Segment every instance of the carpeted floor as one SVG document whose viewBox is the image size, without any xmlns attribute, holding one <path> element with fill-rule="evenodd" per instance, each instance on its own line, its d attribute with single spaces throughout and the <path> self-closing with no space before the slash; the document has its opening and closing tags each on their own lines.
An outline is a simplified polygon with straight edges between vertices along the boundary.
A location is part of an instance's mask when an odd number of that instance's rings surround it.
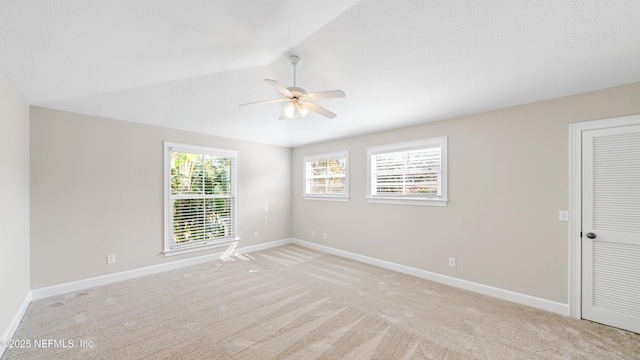
<svg viewBox="0 0 640 360">
<path fill-rule="evenodd" d="M 586 321 L 574 319 L 473 293 L 293 245 L 286 245 L 226 261 L 220 260 L 32 302 L 13 340 L 22 342 L 23 348 L 7 348 L 4 359 L 358 359 L 640 359 L 640 335 Z"/>
</svg>

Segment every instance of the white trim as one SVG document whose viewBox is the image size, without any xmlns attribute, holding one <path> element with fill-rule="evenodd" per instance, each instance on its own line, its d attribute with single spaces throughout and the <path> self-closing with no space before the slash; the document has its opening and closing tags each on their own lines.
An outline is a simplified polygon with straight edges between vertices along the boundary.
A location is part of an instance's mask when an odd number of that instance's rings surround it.
<svg viewBox="0 0 640 360">
<path fill-rule="evenodd" d="M 367 147 L 367 198 L 369 203 L 436 206 L 447 206 L 448 200 L 448 171 L 447 167 L 448 159 L 448 136 L 434 137 L 411 141 L 374 146 Z M 373 170 L 371 162 L 373 156 L 382 153 L 398 151 L 407 151 L 419 149 L 433 148 L 440 147 L 440 196 L 436 198 L 422 197 L 390 197 L 378 196 L 373 194 Z"/>
<path fill-rule="evenodd" d="M 303 196 L 304 200 L 310 200 L 329 201 L 348 202 L 349 200 L 349 196 L 342 196 L 322 195 L 305 195 Z"/>
<path fill-rule="evenodd" d="M 317 154 L 307 155 L 303 156 L 303 162 L 307 163 L 305 162 L 316 160 L 323 160 L 344 157 L 348 157 L 349 151 L 347 150 L 339 150 L 341 151 L 337 151 L 328 153 Z"/>
<path fill-rule="evenodd" d="M 293 238 L 274 241 L 236 249 L 231 256 L 263 250 L 292 243 L 315 250 L 335 255 L 406 274 L 494 297 L 564 315 L 569 315 L 569 308 L 567 304 L 560 303 L 519 293 L 451 277 L 415 268 L 353 253 Z M 131 270 L 63 284 L 37 289 L 31 291 L 30 300 L 37 300 L 115 282 L 198 264 L 209 261 L 221 259 L 227 252 L 223 252 L 188 259 Z"/>
<path fill-rule="evenodd" d="M 306 200 L 335 201 L 349 201 L 349 179 L 350 175 L 349 162 L 349 150 L 342 150 L 335 152 L 303 156 L 303 164 L 302 168 L 303 174 L 303 198 Z M 325 160 L 339 158 L 343 157 L 345 158 L 345 169 L 344 180 L 345 190 L 344 195 L 312 194 L 307 192 L 307 163 L 316 160 Z"/>
<path fill-rule="evenodd" d="M 227 247 L 232 244 L 240 241 L 240 238 L 230 239 L 218 240 L 212 243 L 208 243 L 205 241 L 200 242 L 191 246 L 187 246 L 181 247 L 167 251 L 167 250 L 163 251 L 165 257 L 167 257 L 195 252 L 217 248 L 223 247 Z"/>
<path fill-rule="evenodd" d="M 14 317 L 0 339 L 1 340 L 8 340 L 12 339 L 22 320 L 27 311 L 30 304 L 32 300 L 32 294 L 30 290 L 26 296 Z M 6 349 L 6 346 L 0 346 L 0 358 L 2 357 Z"/>
<path fill-rule="evenodd" d="M 569 270 L 569 316 L 576 318 L 582 318 L 581 299 L 582 288 L 581 279 L 581 258 L 582 246 L 580 234 L 582 226 L 581 220 L 582 216 L 582 205 L 581 201 L 582 191 L 582 140 L 582 131 L 633 125 L 640 125 L 640 115 L 626 116 L 569 124 L 569 196 L 570 194 L 569 203 Z"/>
<path fill-rule="evenodd" d="M 442 136 L 440 137 L 436 137 L 414 140 L 404 142 L 392 143 L 388 144 L 371 146 L 367 148 L 368 152 L 372 155 L 389 152 L 398 151 L 416 150 L 418 149 L 431 148 L 440 146 L 441 142 L 446 141 L 447 136 Z"/>
<path fill-rule="evenodd" d="M 217 156 L 225 156 L 227 155 L 232 156 L 236 156 L 238 152 L 237 150 L 233 150 L 194 145 L 178 143 L 171 142 L 165 141 L 164 144 L 166 149 L 171 151 L 182 152 L 190 152 L 194 151 L 197 153 L 210 155 Z"/>
<path fill-rule="evenodd" d="M 569 137 L 570 151 L 569 168 L 570 172 L 569 177 L 570 181 L 569 192 L 569 260 L 568 264 L 569 276 L 568 292 L 569 312 L 569 316 L 576 318 L 581 318 L 581 240 L 580 236 L 581 228 L 581 144 L 581 131 L 579 124 L 569 124 Z"/>
<path fill-rule="evenodd" d="M 167 263 L 140 268 L 117 273 L 100 276 L 38 289 L 32 290 L 31 295 L 32 300 L 37 300 L 49 297 L 82 290 L 98 286 L 109 284 L 116 282 L 176 269 L 220 259 L 227 253 L 224 250 L 223 252 L 175 261 Z M 284 239 L 237 249 L 232 253 L 234 255 L 262 250 L 291 243 L 291 239 Z"/>
<path fill-rule="evenodd" d="M 240 201 L 239 197 L 238 178 L 239 151 L 176 143 L 165 141 L 163 153 L 164 155 L 164 224 L 164 248 L 163 252 L 165 257 L 198 251 L 212 249 L 221 246 L 225 246 L 230 242 L 239 240 L 238 236 L 239 212 L 239 205 Z M 233 235 L 237 239 L 217 239 L 212 242 L 202 241 L 198 241 L 192 244 L 188 244 L 181 246 L 175 246 L 173 239 L 171 238 L 172 232 L 171 200 L 171 179 L 170 172 L 172 151 L 189 153 L 193 153 L 216 156 L 227 156 L 233 159 L 231 162 L 231 193 L 228 197 L 234 199 L 233 212 Z"/>
<path fill-rule="evenodd" d="M 263 243 L 241 248 L 234 252 L 233 255 L 249 253 L 253 252 L 260 251 L 272 248 L 289 244 L 293 241 L 290 237 L 289 239 L 284 239 Z"/>
<path fill-rule="evenodd" d="M 367 197 L 368 203 L 388 204 L 411 205 L 420 205 L 439 206 L 446 207 L 449 200 L 437 198 L 439 199 L 418 198 L 400 197 L 396 198 L 392 197 Z"/>
<path fill-rule="evenodd" d="M 569 311 L 568 305 L 511 291 L 472 282 L 422 270 L 333 248 L 293 238 L 289 238 L 250 246 L 235 250 L 231 256 L 263 250 L 292 243 L 315 250 L 335 255 L 387 269 L 471 291 L 513 302 L 564 315 L 568 315 Z M 5 332 L 2 339 L 9 339 L 13 336 L 26 312 L 31 301 L 108 284 L 120 281 L 157 273 L 220 259 L 224 256 L 229 256 L 228 252 L 223 252 L 151 266 L 143 268 L 76 281 L 33 290 L 28 293 L 22 305 L 12 321 L 10 326 Z M 0 347 L 0 358 L 4 350 Z"/>
<path fill-rule="evenodd" d="M 399 272 L 463 289 L 505 300 L 529 306 L 563 315 L 568 315 L 568 305 L 545 299 L 468 281 L 447 276 L 386 261 L 357 254 L 309 242 L 293 238 L 292 243 L 319 251 L 328 253 L 358 261 L 379 267 Z"/>
</svg>

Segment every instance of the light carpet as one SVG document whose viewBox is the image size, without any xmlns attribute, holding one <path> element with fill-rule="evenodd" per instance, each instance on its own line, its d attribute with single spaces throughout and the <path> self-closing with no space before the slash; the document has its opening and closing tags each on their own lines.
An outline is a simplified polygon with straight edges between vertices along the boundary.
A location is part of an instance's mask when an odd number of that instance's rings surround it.
<svg viewBox="0 0 640 360">
<path fill-rule="evenodd" d="M 220 260 L 35 301 L 30 306 L 14 337 L 14 341 L 31 342 L 30 348 L 8 348 L 2 359 L 395 359 L 640 359 L 640 335 L 587 321 L 575 319 L 466 291 L 294 245 L 288 245 L 237 257 L 230 261 Z"/>
</svg>

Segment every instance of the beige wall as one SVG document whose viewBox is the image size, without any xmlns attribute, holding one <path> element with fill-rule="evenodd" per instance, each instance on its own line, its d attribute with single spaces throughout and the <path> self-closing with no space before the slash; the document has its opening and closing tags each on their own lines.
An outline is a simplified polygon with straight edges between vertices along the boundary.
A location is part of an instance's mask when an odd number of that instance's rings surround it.
<svg viewBox="0 0 640 360">
<path fill-rule="evenodd" d="M 170 257 L 163 257 L 163 142 L 167 141 L 235 150 L 239 151 L 240 247 L 289 238 L 290 227 L 290 149 L 230 139 L 41 108 L 31 107 L 31 285 L 33 289 L 219 252 L 226 249 L 217 249 Z M 110 254 L 116 254 L 116 264 L 106 265 L 106 257 Z M 269 202 L 268 213 L 265 209 L 265 200 Z M 269 215 L 266 225 L 264 215 Z"/>
<path fill-rule="evenodd" d="M 568 210 L 569 187 L 568 142 L 568 127 L 571 123 L 640 113 L 640 82 L 620 87 L 475 115 L 395 130 L 316 144 L 294 149 L 292 159 L 292 198 L 293 236 L 299 239 L 432 272 L 562 303 L 568 303 L 568 223 L 558 221 L 558 210 Z M 447 207 L 437 207 L 370 204 L 366 201 L 366 147 L 427 137 L 448 136 L 449 178 L 449 203 Z M 349 149 L 350 171 L 350 201 L 345 203 L 303 200 L 302 156 Z M 448 267 L 448 257 L 457 257 L 457 268 Z M 327 233 L 327 240 L 322 240 L 322 233 Z"/>
<path fill-rule="evenodd" d="M 163 141 L 167 141 L 239 150 L 240 158 L 240 247 L 293 237 L 323 245 L 408 266 L 563 303 L 567 303 L 568 281 L 568 223 L 558 221 L 558 211 L 568 209 L 568 127 L 571 123 L 640 113 L 640 83 L 465 117 L 290 149 L 35 107 L 31 107 L 30 148 L 29 143 L 28 106 L 9 81 L 0 77 L 3 153 L 17 154 L 6 159 L 16 172 L 1 178 L 9 200 L 0 205 L 3 220 L 15 235 L 1 240 L 10 250 L 0 252 L 2 268 L 11 297 L 3 296 L 0 325 L 8 324 L 29 289 L 29 262 L 32 289 L 218 252 L 214 250 L 165 258 L 163 254 Z M 449 206 L 437 208 L 366 203 L 366 147 L 442 135 L 449 136 Z M 347 149 L 350 153 L 350 202 L 305 201 L 302 197 L 302 156 Z M 29 169 L 24 167 L 31 152 L 31 252 L 29 260 L 29 189 Z M 448 268 L 447 257 L 457 257 L 458 268 Z M 117 264 L 106 265 L 107 254 L 116 254 Z M 269 202 L 268 213 L 264 208 L 265 200 Z"/>
<path fill-rule="evenodd" d="M 2 159 L 0 175 L 0 252 L 0 337 L 8 329 L 14 316 L 18 313 L 21 305 L 28 296 L 30 287 L 29 250 L 29 107 L 20 93 L 0 69 L 0 152 Z"/>
</svg>

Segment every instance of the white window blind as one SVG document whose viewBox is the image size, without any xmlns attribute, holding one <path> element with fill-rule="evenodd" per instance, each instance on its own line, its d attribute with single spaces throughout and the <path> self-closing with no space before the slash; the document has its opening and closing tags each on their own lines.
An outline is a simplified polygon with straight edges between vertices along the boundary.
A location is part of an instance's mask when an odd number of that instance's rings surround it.
<svg viewBox="0 0 640 360">
<path fill-rule="evenodd" d="M 304 157 L 304 180 L 305 178 L 304 194 L 305 198 L 315 199 L 344 200 L 348 198 L 348 151 L 335 152 L 337 153 L 313 155 Z"/>
<path fill-rule="evenodd" d="M 368 182 L 369 196 L 370 202 L 396 202 L 414 204 L 439 205 L 446 205 L 446 137 L 440 137 L 411 142 L 372 147 L 368 148 L 368 157 L 369 177 Z"/>
<path fill-rule="evenodd" d="M 167 200 L 165 253 L 177 252 L 229 243 L 237 240 L 237 152 L 226 150 L 165 143 L 167 182 L 166 186 Z"/>
</svg>

